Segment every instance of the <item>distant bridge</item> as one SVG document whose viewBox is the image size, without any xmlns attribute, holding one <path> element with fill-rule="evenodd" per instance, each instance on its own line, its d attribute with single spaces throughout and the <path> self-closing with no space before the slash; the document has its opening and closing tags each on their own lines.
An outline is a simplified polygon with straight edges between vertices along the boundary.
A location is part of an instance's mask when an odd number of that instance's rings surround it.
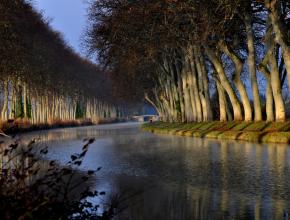
<svg viewBox="0 0 290 220">
<path fill-rule="evenodd" d="M 150 122 L 148 121 L 152 122 L 155 122 L 160 120 L 160 117 L 157 115 L 141 115 L 139 116 L 132 116 L 132 119 L 139 122 Z"/>
</svg>

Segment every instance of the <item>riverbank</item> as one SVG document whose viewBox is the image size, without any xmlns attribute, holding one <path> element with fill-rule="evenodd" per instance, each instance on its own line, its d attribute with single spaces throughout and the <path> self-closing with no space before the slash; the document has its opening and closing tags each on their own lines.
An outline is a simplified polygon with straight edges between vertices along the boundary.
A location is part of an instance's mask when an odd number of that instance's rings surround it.
<svg viewBox="0 0 290 220">
<path fill-rule="evenodd" d="M 168 134 L 191 137 L 208 138 L 218 139 L 233 140 L 237 140 L 254 142 L 267 143 L 290 143 L 290 121 L 284 122 L 236 122 L 213 122 L 191 123 L 168 123 L 162 122 L 148 123 L 143 125 L 142 128 L 143 130 L 148 131 L 159 134 Z"/>
<path fill-rule="evenodd" d="M 55 121 L 51 123 L 31 124 L 29 121 L 21 120 L 17 120 L 10 122 L 1 122 L 0 125 L 0 130 L 6 134 L 12 135 L 14 134 L 40 130 L 45 130 L 59 128 L 77 127 L 86 126 L 90 126 L 100 124 L 116 123 L 121 121 L 117 119 L 108 119 L 106 120 L 101 120 L 96 123 L 95 123 L 90 120 L 79 120 L 65 121 L 61 120 Z"/>
</svg>

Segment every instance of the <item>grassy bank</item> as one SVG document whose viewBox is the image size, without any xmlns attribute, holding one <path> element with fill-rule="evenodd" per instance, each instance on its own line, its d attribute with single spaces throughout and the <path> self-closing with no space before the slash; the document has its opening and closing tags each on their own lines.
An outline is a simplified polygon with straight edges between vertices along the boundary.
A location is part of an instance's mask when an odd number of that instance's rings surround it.
<svg viewBox="0 0 290 220">
<path fill-rule="evenodd" d="M 28 121 L 22 120 L 17 120 L 10 122 L 6 121 L 4 122 L 0 122 L 0 130 L 5 133 L 8 134 L 15 134 L 25 132 L 40 130 L 44 130 L 58 128 L 74 127 L 87 126 L 99 124 L 103 124 L 119 122 L 119 120 L 115 119 L 109 119 L 105 120 L 101 120 L 96 123 L 95 123 L 90 120 L 73 120 L 71 121 L 57 120 L 50 123 L 32 124 Z"/>
<path fill-rule="evenodd" d="M 213 122 L 191 123 L 168 123 L 160 122 L 144 124 L 143 127 L 143 130 L 161 134 L 169 134 L 183 136 L 205 138 L 237 140 L 256 142 L 265 143 L 290 143 L 290 121 L 280 123 L 282 122 Z"/>
</svg>

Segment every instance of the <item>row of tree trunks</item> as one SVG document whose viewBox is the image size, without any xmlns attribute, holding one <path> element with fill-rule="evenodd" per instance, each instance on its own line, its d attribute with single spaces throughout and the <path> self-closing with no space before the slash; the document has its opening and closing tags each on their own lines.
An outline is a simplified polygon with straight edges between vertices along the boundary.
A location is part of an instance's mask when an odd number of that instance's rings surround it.
<svg viewBox="0 0 290 220">
<path fill-rule="evenodd" d="M 53 92 L 49 92 L 40 94 L 32 89 L 25 83 L 19 80 L 7 79 L 2 82 L 2 88 L 0 92 L 1 98 L 0 106 L 1 112 L 1 116 L 0 120 L 3 122 L 10 120 L 21 119 L 29 122 L 33 124 L 52 123 L 59 121 L 72 121 L 81 118 L 87 118 L 94 122 L 97 122 L 103 119 L 117 118 L 117 111 L 116 107 L 107 104 L 96 99 L 89 99 L 86 101 L 86 105 L 82 104 L 83 112 L 81 116 L 77 116 L 77 104 L 80 97 L 73 97 L 57 94 Z"/>
<path fill-rule="evenodd" d="M 193 94 L 195 105 L 196 120 L 197 122 L 201 122 L 203 118 L 202 106 L 200 98 L 198 83 L 198 81 L 197 77 L 198 77 L 196 64 L 194 60 L 194 53 L 193 48 L 190 44 L 188 47 L 188 59 L 190 66 L 192 82 L 193 90 Z"/>
<path fill-rule="evenodd" d="M 186 48 L 183 48 L 183 53 L 179 55 L 183 58 L 181 60 L 164 57 L 163 65 L 160 69 L 161 73 L 163 69 L 163 73 L 158 77 L 159 87 L 154 93 L 154 99 L 150 98 L 146 94 L 145 99 L 155 107 L 160 115 L 161 113 L 164 120 L 172 122 L 175 121 L 185 122 L 196 121 L 200 122 L 203 121 L 209 121 L 213 119 L 212 110 L 210 101 L 208 81 L 207 71 L 205 65 L 204 56 L 199 48 L 195 48 L 190 45 Z"/>
<path fill-rule="evenodd" d="M 225 73 L 225 72 L 222 61 L 221 60 L 220 55 L 218 51 L 214 51 L 210 48 L 206 46 L 205 48 L 207 56 L 208 56 L 214 67 L 219 77 L 221 84 L 225 90 L 228 95 L 231 102 L 234 114 L 234 120 L 239 121 L 243 120 L 243 118 L 240 104 L 238 98 L 233 89 Z"/>
<path fill-rule="evenodd" d="M 263 121 L 262 114 L 261 94 L 258 87 L 257 70 L 262 73 L 267 81 L 266 91 L 265 93 L 266 99 L 265 103 L 266 109 L 267 121 L 286 121 L 285 105 L 282 93 L 282 87 L 288 73 L 288 88 L 290 81 L 290 49 L 285 24 L 280 21 L 279 1 L 275 1 L 265 0 L 270 4 L 266 4 L 269 9 L 269 20 L 267 25 L 268 29 L 264 40 L 267 51 L 265 56 L 261 63 L 257 66 L 253 20 L 250 13 L 246 15 L 243 19 L 245 25 L 247 60 L 243 60 L 237 51 L 224 40 L 219 40 L 216 47 L 205 45 L 200 46 L 188 44 L 187 46 L 173 52 L 171 57 L 168 53 L 164 57 L 164 66 L 160 69 L 159 86 L 156 90 L 153 97 L 150 101 L 162 116 L 164 120 L 172 122 L 177 121 L 184 122 L 195 121 L 197 122 L 213 120 L 212 107 L 209 92 L 209 70 L 205 63 L 206 58 L 211 65 L 211 70 L 215 73 L 213 77 L 218 95 L 219 105 L 219 116 L 221 121 L 231 120 L 242 121 Z M 224 55 L 233 63 L 234 69 L 232 80 L 227 76 L 232 74 L 227 72 L 224 61 Z M 241 78 L 244 69 L 248 70 L 249 79 L 251 88 L 248 92 L 247 89 Z M 251 91 L 253 104 L 252 106 L 249 95 Z M 246 63 L 248 68 L 244 68 Z"/>
<path fill-rule="evenodd" d="M 267 121 L 285 121 L 286 119 L 285 106 L 284 101 L 282 95 L 282 88 L 281 81 L 278 64 L 276 59 L 277 55 L 277 46 L 275 43 L 272 35 L 273 29 L 269 21 L 269 25 L 265 39 L 267 50 L 266 54 L 261 62 L 258 67 L 260 71 L 265 77 L 267 81 L 266 100 L 266 107 Z M 275 113 L 274 111 L 275 108 Z"/>
<path fill-rule="evenodd" d="M 244 114 L 244 120 L 247 121 L 252 121 L 252 111 L 249 98 L 245 87 L 240 77 L 243 69 L 243 64 L 244 64 L 242 60 L 225 42 L 221 42 L 220 46 L 224 53 L 228 55 L 233 62 L 235 67 L 235 71 L 234 75 L 233 80 L 239 92 L 241 100 L 243 106 Z"/>
</svg>

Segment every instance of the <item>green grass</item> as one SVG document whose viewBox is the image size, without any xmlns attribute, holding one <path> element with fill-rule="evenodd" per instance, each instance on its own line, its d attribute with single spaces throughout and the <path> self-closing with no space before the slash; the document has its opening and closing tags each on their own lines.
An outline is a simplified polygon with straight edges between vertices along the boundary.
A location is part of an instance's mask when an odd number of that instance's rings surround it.
<svg viewBox="0 0 290 220">
<path fill-rule="evenodd" d="M 213 122 L 187 123 L 171 123 L 159 122 L 147 124 L 143 124 L 143 130 L 161 134 L 168 134 L 191 137 L 210 138 L 218 139 L 237 140 L 266 143 L 290 143 L 290 121 L 282 122 L 267 122 L 263 121 L 259 122 L 238 122 L 234 121 L 230 122 L 220 122 L 217 121 Z"/>
</svg>

